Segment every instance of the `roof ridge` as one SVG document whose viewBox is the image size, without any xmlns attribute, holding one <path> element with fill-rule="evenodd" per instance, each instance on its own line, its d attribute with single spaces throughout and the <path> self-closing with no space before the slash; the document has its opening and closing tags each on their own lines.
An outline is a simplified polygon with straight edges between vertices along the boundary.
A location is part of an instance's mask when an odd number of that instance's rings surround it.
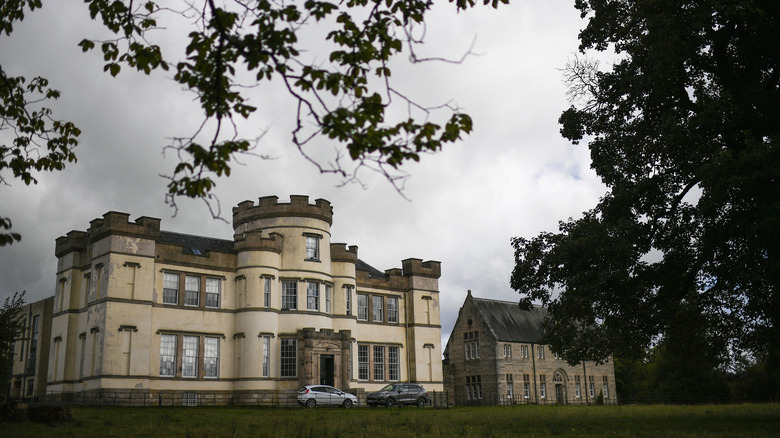
<svg viewBox="0 0 780 438">
<path fill-rule="evenodd" d="M 162 230 L 159 232 L 163 233 L 172 234 L 197 238 L 203 239 L 218 240 L 228 242 L 235 242 L 231 239 L 229 239 L 199 235 L 194 234 L 177 232 L 171 231 Z"/>
<path fill-rule="evenodd" d="M 470 295 L 476 311 L 483 323 L 486 330 L 498 341 L 521 342 L 537 343 L 544 333 L 542 320 L 546 312 L 545 308 L 541 306 L 533 306 L 530 310 L 525 310 L 520 307 L 518 302 L 480 298 Z"/>
<path fill-rule="evenodd" d="M 486 318 L 486 315 L 484 315 L 480 306 L 476 305 L 476 301 L 481 299 L 475 297 L 471 294 L 469 295 L 475 302 L 475 306 L 476 310 L 479 314 L 484 324 L 490 331 L 494 339 L 499 339 L 499 338 L 494 328 L 491 323 L 489 318 Z M 491 301 L 490 299 L 485 301 Z"/>
<path fill-rule="evenodd" d="M 480 298 L 474 297 L 472 296 L 473 299 L 479 301 L 488 301 L 500 303 L 511 304 L 519 304 L 519 301 L 511 301 L 495 299 L 485 298 Z M 545 307 L 541 305 L 540 305 L 532 304 L 532 308 L 536 309 L 540 309 Z"/>
</svg>

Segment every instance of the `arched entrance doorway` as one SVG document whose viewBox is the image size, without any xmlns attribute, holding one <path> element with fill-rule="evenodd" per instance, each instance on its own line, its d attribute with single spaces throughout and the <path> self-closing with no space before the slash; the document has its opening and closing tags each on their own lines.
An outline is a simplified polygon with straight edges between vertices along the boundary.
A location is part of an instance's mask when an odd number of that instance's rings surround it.
<svg viewBox="0 0 780 438">
<path fill-rule="evenodd" d="M 558 369 L 555 373 L 553 378 L 553 382 L 555 390 L 555 400 L 556 404 L 567 404 L 568 400 L 567 391 L 568 378 L 565 371 L 562 369 Z"/>
</svg>

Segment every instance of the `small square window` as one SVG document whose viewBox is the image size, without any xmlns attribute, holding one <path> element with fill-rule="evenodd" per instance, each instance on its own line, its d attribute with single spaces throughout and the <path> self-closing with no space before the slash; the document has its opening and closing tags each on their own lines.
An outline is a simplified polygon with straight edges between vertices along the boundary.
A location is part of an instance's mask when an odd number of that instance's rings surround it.
<svg viewBox="0 0 780 438">
<path fill-rule="evenodd" d="M 219 308 L 220 306 L 221 285 L 221 281 L 219 279 L 211 278 L 206 278 L 206 307 Z"/>
<path fill-rule="evenodd" d="M 384 303 L 384 298 L 381 296 L 372 296 L 372 320 L 375 322 L 382 322 L 384 319 L 383 311 Z"/>
<path fill-rule="evenodd" d="M 178 304 L 179 279 L 179 275 L 172 273 L 164 273 L 163 298 L 163 303 L 168 304 Z"/>
<path fill-rule="evenodd" d="M 280 352 L 280 375 L 282 378 L 291 377 L 296 377 L 297 373 L 297 339 L 281 339 L 280 344 L 281 345 Z"/>
<path fill-rule="evenodd" d="M 313 282 L 307 282 L 307 310 L 318 311 L 320 307 L 319 287 L 319 283 Z"/>
<path fill-rule="evenodd" d="M 199 306 L 200 290 L 200 277 L 190 276 L 185 276 L 185 306 Z"/>
<path fill-rule="evenodd" d="M 196 393 L 184 393 L 182 396 L 182 405 L 185 406 L 198 406 L 198 394 Z"/>
<path fill-rule="evenodd" d="M 368 320 L 368 296 L 364 294 L 357 294 L 357 306 L 358 310 L 357 319 L 360 320 Z"/>
<path fill-rule="evenodd" d="M 172 377 L 175 376 L 175 371 L 177 343 L 177 335 L 161 334 L 160 353 L 160 376 Z M 82 368 L 83 364 L 84 346 L 86 342 L 86 337 L 82 342 Z"/>
<path fill-rule="evenodd" d="M 293 310 L 297 309 L 297 281 L 282 281 L 282 310 Z"/>
<path fill-rule="evenodd" d="M 320 254 L 319 245 L 320 241 L 319 237 L 313 236 L 306 236 L 306 260 L 320 260 Z"/>
<path fill-rule="evenodd" d="M 399 323 L 399 312 L 398 297 L 390 297 L 387 299 L 388 317 L 388 322 L 393 323 Z"/>
<path fill-rule="evenodd" d="M 198 362 L 199 338 L 198 336 L 183 336 L 182 377 L 189 378 L 193 378 L 197 377 Z"/>
<path fill-rule="evenodd" d="M 204 342 L 204 377 L 209 378 L 217 378 L 219 375 L 219 338 L 213 337 L 205 337 Z"/>
<path fill-rule="evenodd" d="M 352 315 L 352 287 L 348 286 L 346 287 L 345 288 L 345 295 L 346 313 L 347 317 Z"/>
<path fill-rule="evenodd" d="M 385 346 L 374 346 L 374 381 L 380 381 L 385 380 L 385 371 L 384 360 Z"/>
<path fill-rule="evenodd" d="M 271 306 L 271 279 L 269 278 L 264 278 L 264 306 L 267 308 Z"/>
<path fill-rule="evenodd" d="M 329 314 L 331 313 L 331 303 L 332 287 L 326 283 L 325 288 L 325 312 Z"/>
<path fill-rule="evenodd" d="M 358 345 L 358 380 L 369 380 L 369 345 Z"/>
</svg>

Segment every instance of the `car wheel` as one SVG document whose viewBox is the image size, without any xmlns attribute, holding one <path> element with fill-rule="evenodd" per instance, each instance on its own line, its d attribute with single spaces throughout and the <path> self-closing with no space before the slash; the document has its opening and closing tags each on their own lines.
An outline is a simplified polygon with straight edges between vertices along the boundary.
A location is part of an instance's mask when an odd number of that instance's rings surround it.
<svg viewBox="0 0 780 438">
<path fill-rule="evenodd" d="M 417 401 L 417 406 L 421 408 L 425 407 L 427 404 L 427 403 L 426 399 L 421 397 Z"/>
<path fill-rule="evenodd" d="M 391 408 L 395 406 L 396 403 L 394 398 L 388 398 L 386 401 L 385 405 L 387 408 Z"/>
<path fill-rule="evenodd" d="M 312 398 L 311 398 L 306 401 L 306 406 L 310 408 L 314 408 L 316 405 L 316 400 Z"/>
<path fill-rule="evenodd" d="M 353 406 L 353 402 L 349 399 L 346 399 L 343 403 L 343 407 L 346 408 L 351 408 Z"/>
</svg>

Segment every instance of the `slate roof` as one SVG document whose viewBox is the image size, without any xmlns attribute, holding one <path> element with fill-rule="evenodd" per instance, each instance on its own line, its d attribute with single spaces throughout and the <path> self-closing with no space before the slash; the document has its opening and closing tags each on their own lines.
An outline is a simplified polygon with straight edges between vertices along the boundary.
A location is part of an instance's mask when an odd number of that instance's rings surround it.
<svg viewBox="0 0 780 438">
<path fill-rule="evenodd" d="M 364 271 L 368 272 L 370 278 L 378 278 L 382 279 L 386 278 L 385 273 L 369 265 L 365 262 L 359 259 L 358 260 L 356 266 L 356 270 Z"/>
<path fill-rule="evenodd" d="M 472 297 L 473 301 L 485 324 L 497 341 L 537 343 L 545 333 L 542 324 L 547 312 L 545 308 L 535 307 L 529 311 L 521 310 L 517 302 L 513 302 L 476 298 Z"/>
<path fill-rule="evenodd" d="M 233 240 L 219 239 L 165 231 L 160 231 L 160 234 L 156 241 L 158 243 L 178 245 L 183 247 L 183 254 L 205 255 L 208 251 L 213 251 L 232 254 L 236 253 Z"/>
<path fill-rule="evenodd" d="M 213 251 L 232 254 L 236 254 L 233 240 L 221 239 L 165 231 L 161 231 L 159 236 L 156 241 L 159 243 L 177 245 L 183 247 L 183 254 L 205 255 L 208 251 Z M 371 266 L 358 258 L 356 269 L 368 272 L 370 278 L 386 278 L 385 273 Z"/>
</svg>

